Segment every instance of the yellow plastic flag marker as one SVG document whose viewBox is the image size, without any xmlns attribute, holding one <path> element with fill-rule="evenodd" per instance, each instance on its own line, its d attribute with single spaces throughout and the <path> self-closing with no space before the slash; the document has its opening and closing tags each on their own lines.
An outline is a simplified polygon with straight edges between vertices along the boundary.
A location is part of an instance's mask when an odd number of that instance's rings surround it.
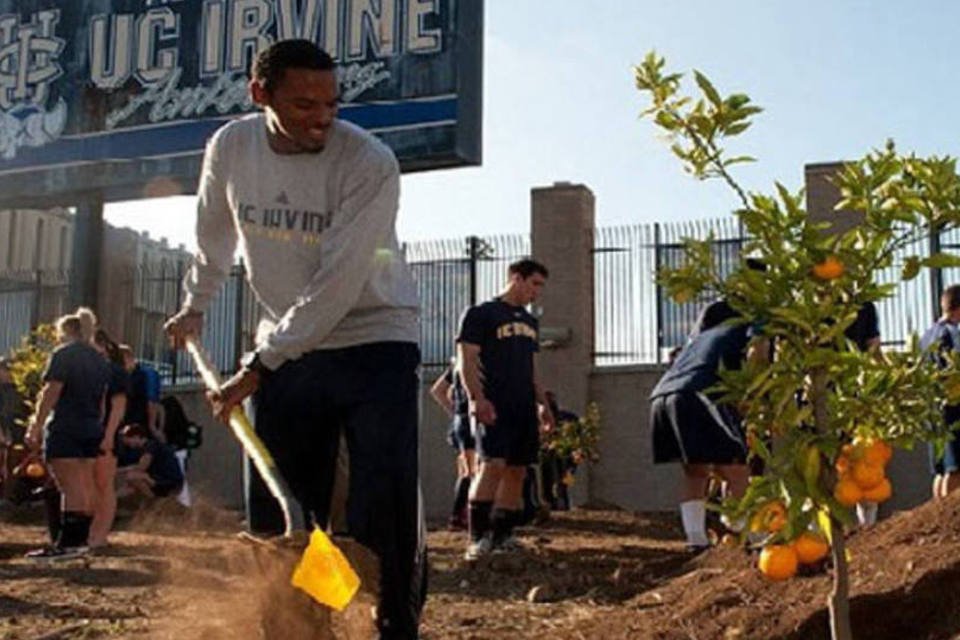
<svg viewBox="0 0 960 640">
<path fill-rule="evenodd" d="M 292 575 L 291 584 L 305 592 L 317 601 L 341 612 L 350 602 L 360 587 L 360 579 L 342 553 L 321 529 L 314 527 L 309 543 Z"/>
</svg>

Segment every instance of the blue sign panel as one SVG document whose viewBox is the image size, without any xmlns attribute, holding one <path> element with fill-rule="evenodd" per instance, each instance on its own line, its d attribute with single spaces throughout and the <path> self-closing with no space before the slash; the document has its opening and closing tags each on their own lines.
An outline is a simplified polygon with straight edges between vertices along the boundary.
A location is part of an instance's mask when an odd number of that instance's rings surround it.
<svg viewBox="0 0 960 640">
<path fill-rule="evenodd" d="M 194 191 L 203 147 L 211 133 L 226 121 L 254 109 L 247 90 L 247 70 L 257 53 L 278 39 L 307 38 L 323 46 L 337 60 L 342 102 L 340 116 L 374 132 L 393 148 L 406 172 L 480 162 L 481 112 L 482 0 L 0 0 L 0 206 L 35 206 L 70 203 L 77 199 L 115 200 Z"/>
</svg>

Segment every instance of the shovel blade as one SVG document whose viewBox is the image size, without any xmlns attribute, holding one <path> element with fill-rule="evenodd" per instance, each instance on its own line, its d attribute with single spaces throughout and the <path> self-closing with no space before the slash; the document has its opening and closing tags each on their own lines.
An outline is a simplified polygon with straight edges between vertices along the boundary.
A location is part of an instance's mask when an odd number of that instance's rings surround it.
<svg viewBox="0 0 960 640">
<path fill-rule="evenodd" d="M 360 579 L 344 555 L 321 529 L 315 528 L 311 534 L 309 543 L 291 577 L 291 584 L 305 592 L 318 602 L 341 612 L 350 602 L 360 587 Z"/>
</svg>

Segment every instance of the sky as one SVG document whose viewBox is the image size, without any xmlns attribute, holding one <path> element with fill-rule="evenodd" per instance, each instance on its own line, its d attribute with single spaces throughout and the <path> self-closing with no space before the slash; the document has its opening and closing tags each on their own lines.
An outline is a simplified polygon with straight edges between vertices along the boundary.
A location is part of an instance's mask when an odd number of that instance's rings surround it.
<svg viewBox="0 0 960 640">
<path fill-rule="evenodd" d="M 668 69 L 689 73 L 694 68 L 706 74 L 723 94 L 743 91 L 764 109 L 751 129 L 727 147 L 733 155 L 753 155 L 759 162 L 737 167 L 735 177 L 749 190 L 769 192 L 777 180 L 794 190 L 802 186 L 804 164 L 857 158 L 892 137 L 902 151 L 942 155 L 960 155 L 960 84 L 959 3 L 952 0 L 916 0 L 910 3 L 856 0 L 687 0 L 680 2 L 637 0 L 485 0 L 483 166 L 441 170 L 403 176 L 398 234 L 403 241 L 527 232 L 531 188 L 565 181 L 587 185 L 595 194 L 597 226 L 607 226 L 724 217 L 737 205 L 733 194 L 720 182 L 700 183 L 686 175 L 651 122 L 637 118 L 647 104 L 633 84 L 632 68 L 652 48 L 667 59 Z M 178 197 L 107 205 L 106 220 L 194 248 L 195 197 Z"/>
</svg>

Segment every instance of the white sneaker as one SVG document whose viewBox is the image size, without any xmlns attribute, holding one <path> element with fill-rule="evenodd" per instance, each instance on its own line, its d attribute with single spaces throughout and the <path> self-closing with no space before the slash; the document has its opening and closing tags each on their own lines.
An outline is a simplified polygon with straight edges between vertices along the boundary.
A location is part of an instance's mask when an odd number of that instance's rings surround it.
<svg viewBox="0 0 960 640">
<path fill-rule="evenodd" d="M 82 558 L 88 554 L 89 550 L 87 546 L 66 547 L 48 546 L 25 553 L 25 557 L 30 560 L 41 562 L 56 562 Z"/>
<path fill-rule="evenodd" d="M 472 542 L 468 545 L 463 558 L 468 561 L 476 561 L 482 557 L 490 554 L 492 550 L 492 542 L 489 537 L 484 537 L 477 541 Z"/>
</svg>

